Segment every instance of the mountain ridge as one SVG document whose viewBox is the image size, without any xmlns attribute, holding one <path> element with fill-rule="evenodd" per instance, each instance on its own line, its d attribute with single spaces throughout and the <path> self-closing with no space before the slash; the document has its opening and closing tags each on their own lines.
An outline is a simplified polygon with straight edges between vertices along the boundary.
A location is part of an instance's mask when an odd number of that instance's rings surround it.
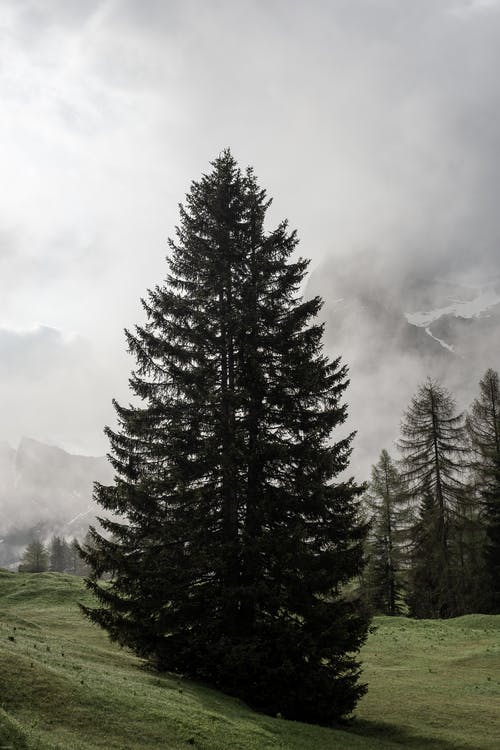
<svg viewBox="0 0 500 750">
<path fill-rule="evenodd" d="M 0 443 L 0 546 L 0 565 L 11 565 L 19 558 L 20 552 L 33 537 L 48 538 L 53 534 L 81 538 L 99 511 L 99 507 L 93 499 L 93 482 L 112 483 L 114 471 L 105 456 L 87 456 L 71 453 L 60 447 L 47 444 L 33 438 L 22 437 L 16 450 L 6 442 Z"/>
</svg>

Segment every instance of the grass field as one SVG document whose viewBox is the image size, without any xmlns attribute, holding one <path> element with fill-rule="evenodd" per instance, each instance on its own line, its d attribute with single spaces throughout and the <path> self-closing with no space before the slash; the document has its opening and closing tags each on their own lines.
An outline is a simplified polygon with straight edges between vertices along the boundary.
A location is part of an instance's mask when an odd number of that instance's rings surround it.
<svg viewBox="0 0 500 750">
<path fill-rule="evenodd" d="M 103 632 L 85 622 L 79 613 L 76 602 L 89 600 L 80 579 L 58 574 L 19 574 L 0 571 L 0 750 L 74 750 L 151 748 L 221 750 L 268 750 L 288 747 L 292 750 L 394 750 L 404 748 L 428 750 L 500 749 L 500 617 L 468 616 L 445 622 L 379 618 L 362 655 L 369 692 L 359 705 L 356 720 L 346 729 L 328 729 L 257 715 L 240 702 L 196 684 L 171 676 L 159 676 L 144 669 L 136 658 L 111 644 Z"/>
</svg>

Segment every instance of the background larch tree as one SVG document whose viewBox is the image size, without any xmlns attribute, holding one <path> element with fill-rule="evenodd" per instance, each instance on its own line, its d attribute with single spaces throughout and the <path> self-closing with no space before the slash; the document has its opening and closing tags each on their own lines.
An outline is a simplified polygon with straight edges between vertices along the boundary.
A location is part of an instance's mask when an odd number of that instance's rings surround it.
<svg viewBox="0 0 500 750">
<path fill-rule="evenodd" d="M 88 584 L 100 603 L 84 612 L 116 639 L 156 665 L 215 685 L 266 711 L 309 721 L 328 722 L 349 714 L 364 691 L 355 654 L 367 635 L 367 617 L 357 604 L 342 596 L 343 586 L 361 571 L 365 527 L 359 520 L 359 487 L 350 479 L 337 479 L 348 465 L 352 435 L 330 443 L 331 432 L 346 420 L 346 407 L 340 402 L 347 383 L 345 368 L 322 355 L 322 326 L 314 321 L 322 304 L 319 298 L 304 301 L 298 294 L 309 262 L 291 259 L 298 240 L 284 222 L 267 234 L 263 225 L 269 202 L 250 169 L 242 173 L 228 150 L 212 163 L 213 171 L 191 185 L 168 260 L 169 273 L 164 284 L 149 292 L 143 303 L 148 322 L 127 334 L 129 349 L 138 363 L 129 383 L 139 402 L 127 407 L 116 405 L 120 427 L 108 431 L 116 477 L 113 486 L 97 485 L 96 498 L 116 519 L 101 519 L 109 538 L 92 530 L 92 542 L 83 553 L 95 572 Z M 97 579 L 105 573 L 113 575 L 110 586 L 102 586 Z"/>
<path fill-rule="evenodd" d="M 372 466 L 371 479 L 365 501 L 368 507 L 370 522 L 370 529 L 368 537 L 367 550 L 368 563 L 365 578 L 368 598 L 375 611 L 392 616 L 399 614 L 403 611 L 404 599 L 405 547 L 409 516 L 408 511 L 408 498 L 402 478 L 389 453 L 385 449 L 381 452 L 378 463 Z"/>
<path fill-rule="evenodd" d="M 479 384 L 480 394 L 474 401 L 467 417 L 466 423 L 473 453 L 473 472 L 482 512 L 482 519 L 486 535 L 484 560 L 485 564 L 486 584 L 484 608 L 495 613 L 500 613 L 500 389 L 498 373 L 490 368 L 486 372 Z"/>
<path fill-rule="evenodd" d="M 33 539 L 27 546 L 24 552 L 19 568 L 19 572 L 30 572 L 34 573 L 47 572 L 49 565 L 49 554 L 47 548 L 40 539 Z"/>
<path fill-rule="evenodd" d="M 431 599 L 436 601 L 436 610 L 420 616 L 435 617 L 448 617 L 459 614 L 457 599 L 453 552 L 450 542 L 450 529 L 457 512 L 460 498 L 464 488 L 461 476 L 466 452 L 463 416 L 456 414 L 455 402 L 451 394 L 438 382 L 428 379 L 418 390 L 403 418 L 399 446 L 403 456 L 404 478 L 414 499 L 414 503 L 420 505 L 422 513 L 417 528 L 419 539 L 414 550 L 423 549 L 421 534 L 425 528 L 425 539 L 435 539 L 436 552 L 425 560 L 417 561 L 414 554 L 414 565 L 435 566 L 436 570 L 428 573 L 428 581 L 435 580 L 438 587 Z M 410 590 L 410 598 L 414 597 Z"/>
</svg>

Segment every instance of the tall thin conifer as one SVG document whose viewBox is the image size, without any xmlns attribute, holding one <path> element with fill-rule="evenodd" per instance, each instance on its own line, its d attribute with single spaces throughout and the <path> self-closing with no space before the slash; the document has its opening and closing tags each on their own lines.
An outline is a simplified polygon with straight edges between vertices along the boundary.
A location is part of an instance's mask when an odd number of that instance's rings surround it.
<svg viewBox="0 0 500 750">
<path fill-rule="evenodd" d="M 457 515 L 460 497 L 463 490 L 463 467 L 467 451 L 463 415 L 456 413 L 455 401 L 449 391 L 436 381 L 429 379 L 419 387 L 403 418 L 399 445 L 403 458 L 404 476 L 416 504 L 421 504 L 426 533 L 436 539 L 437 553 L 420 562 L 425 566 L 437 565 L 440 569 L 429 574 L 429 579 L 438 581 L 436 612 L 427 616 L 451 617 L 459 613 L 455 566 L 450 538 L 450 530 Z"/>
</svg>

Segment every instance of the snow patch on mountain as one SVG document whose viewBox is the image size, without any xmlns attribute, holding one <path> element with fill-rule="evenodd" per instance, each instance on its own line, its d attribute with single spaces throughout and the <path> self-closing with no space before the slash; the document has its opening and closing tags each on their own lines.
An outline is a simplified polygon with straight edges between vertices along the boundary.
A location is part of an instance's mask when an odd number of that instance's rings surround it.
<svg viewBox="0 0 500 750">
<path fill-rule="evenodd" d="M 450 304 L 430 311 L 405 312 L 406 319 L 409 323 L 418 327 L 428 328 L 434 322 L 445 315 L 452 315 L 456 317 L 469 318 L 477 318 L 485 315 L 489 309 L 500 303 L 500 295 L 497 290 L 499 286 L 495 283 L 477 289 L 477 295 L 470 299 L 450 299 Z"/>
<path fill-rule="evenodd" d="M 429 327 L 426 327 L 424 332 L 436 341 L 444 348 L 448 350 L 453 353 L 455 353 L 455 348 L 451 345 L 447 343 L 443 340 L 434 335 Z"/>
</svg>

